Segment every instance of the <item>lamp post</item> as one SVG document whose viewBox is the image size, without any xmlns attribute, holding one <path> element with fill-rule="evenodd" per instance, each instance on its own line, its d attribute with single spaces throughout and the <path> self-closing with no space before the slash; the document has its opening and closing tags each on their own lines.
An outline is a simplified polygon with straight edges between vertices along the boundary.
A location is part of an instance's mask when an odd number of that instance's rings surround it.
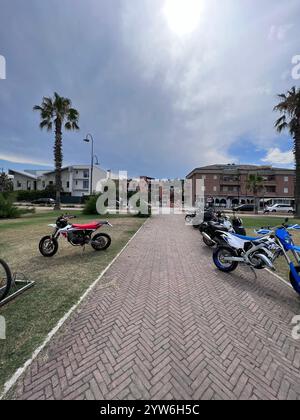
<svg viewBox="0 0 300 420">
<path fill-rule="evenodd" d="M 84 138 L 84 142 L 90 143 L 91 141 L 91 162 L 90 179 L 90 195 L 94 194 L 93 193 L 93 175 L 94 157 L 94 140 L 92 135 L 91 134 L 87 134 L 85 140 Z"/>
</svg>

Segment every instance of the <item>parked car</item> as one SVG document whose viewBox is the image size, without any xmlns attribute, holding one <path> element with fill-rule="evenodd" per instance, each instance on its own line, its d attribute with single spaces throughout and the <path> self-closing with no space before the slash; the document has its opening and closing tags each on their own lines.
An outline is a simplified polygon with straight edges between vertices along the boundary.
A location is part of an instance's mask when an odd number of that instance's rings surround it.
<svg viewBox="0 0 300 420">
<path fill-rule="evenodd" d="M 293 214 L 294 212 L 294 210 L 292 206 L 283 204 L 276 204 L 272 206 L 267 206 L 264 211 L 264 213 L 286 213 Z"/>
<path fill-rule="evenodd" d="M 56 201 L 54 199 L 50 198 L 42 198 L 32 201 L 32 204 L 39 205 L 55 205 Z"/>
<path fill-rule="evenodd" d="M 234 212 L 254 212 L 255 208 L 255 206 L 254 205 L 250 205 L 246 204 L 248 205 L 243 205 L 235 207 L 233 209 Z"/>
</svg>

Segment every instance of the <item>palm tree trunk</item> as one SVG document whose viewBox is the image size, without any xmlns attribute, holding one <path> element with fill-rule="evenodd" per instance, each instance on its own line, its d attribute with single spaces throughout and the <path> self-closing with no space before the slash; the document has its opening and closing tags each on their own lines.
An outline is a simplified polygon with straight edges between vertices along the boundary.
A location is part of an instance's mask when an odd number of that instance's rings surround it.
<svg viewBox="0 0 300 420">
<path fill-rule="evenodd" d="M 58 117 L 55 122 L 55 144 L 54 149 L 55 169 L 55 173 L 56 195 L 56 201 L 55 210 L 60 210 L 61 208 L 61 200 L 62 180 L 61 181 L 62 162 L 63 158 L 62 153 L 62 123 L 61 121 Z"/>
<path fill-rule="evenodd" d="M 295 146 L 295 150 L 296 170 L 296 179 L 295 192 L 295 196 L 296 216 L 300 218 L 300 129 L 298 129 L 294 139 Z"/>
<path fill-rule="evenodd" d="M 255 198 L 255 214 L 258 215 L 259 213 L 259 199 L 256 193 Z"/>
</svg>

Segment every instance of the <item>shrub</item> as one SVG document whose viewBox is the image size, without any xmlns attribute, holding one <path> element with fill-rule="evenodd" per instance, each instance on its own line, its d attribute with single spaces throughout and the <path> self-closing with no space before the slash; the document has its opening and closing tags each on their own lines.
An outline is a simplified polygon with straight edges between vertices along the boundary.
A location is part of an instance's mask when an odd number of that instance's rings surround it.
<svg viewBox="0 0 300 420">
<path fill-rule="evenodd" d="M 11 198 L 5 198 L 1 193 L 0 196 L 0 218 L 16 218 L 20 216 L 21 214 L 20 210 L 16 207 L 13 204 L 13 200 L 12 202 Z"/>
<path fill-rule="evenodd" d="M 90 196 L 86 202 L 85 203 L 83 211 L 83 214 L 87 215 L 91 215 L 98 214 L 96 207 L 96 204 L 98 199 L 100 195 L 98 194 L 99 195 Z"/>
</svg>

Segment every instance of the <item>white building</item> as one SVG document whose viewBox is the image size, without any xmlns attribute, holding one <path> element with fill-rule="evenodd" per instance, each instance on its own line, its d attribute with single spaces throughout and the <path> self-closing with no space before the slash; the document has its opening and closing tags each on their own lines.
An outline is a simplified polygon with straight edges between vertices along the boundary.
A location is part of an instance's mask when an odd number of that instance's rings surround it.
<svg viewBox="0 0 300 420">
<path fill-rule="evenodd" d="M 91 167 L 87 165 L 75 165 L 73 166 L 69 166 L 62 168 L 62 188 L 64 193 L 68 193 L 68 195 L 75 197 L 82 197 L 90 194 L 90 177 Z M 47 171 L 39 171 L 27 170 L 25 171 L 9 170 L 9 175 L 13 176 L 13 185 L 15 191 L 25 190 L 32 191 L 38 191 L 43 190 L 48 186 L 55 184 L 55 171 L 45 172 Z M 94 166 L 93 171 L 93 193 L 96 189 L 98 182 L 109 177 L 109 173 L 101 168 Z"/>
</svg>

